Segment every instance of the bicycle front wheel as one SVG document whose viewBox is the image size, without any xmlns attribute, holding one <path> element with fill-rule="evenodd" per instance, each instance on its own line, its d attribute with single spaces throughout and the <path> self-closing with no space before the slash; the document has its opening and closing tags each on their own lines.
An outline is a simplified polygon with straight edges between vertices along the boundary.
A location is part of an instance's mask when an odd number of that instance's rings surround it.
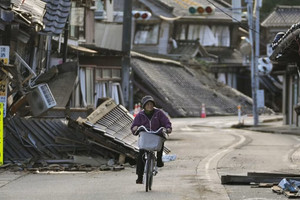
<svg viewBox="0 0 300 200">
<path fill-rule="evenodd" d="M 154 168 L 153 155 L 150 153 L 148 153 L 146 164 L 146 169 L 145 173 L 146 179 L 146 193 L 147 191 L 152 189 L 153 175 L 153 166 Z"/>
</svg>

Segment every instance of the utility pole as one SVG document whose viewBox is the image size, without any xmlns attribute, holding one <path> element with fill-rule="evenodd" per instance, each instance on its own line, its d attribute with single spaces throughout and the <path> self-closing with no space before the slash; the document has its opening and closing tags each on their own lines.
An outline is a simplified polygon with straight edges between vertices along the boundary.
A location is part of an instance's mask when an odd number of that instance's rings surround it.
<svg viewBox="0 0 300 200">
<path fill-rule="evenodd" d="M 262 5 L 262 0 L 256 0 L 255 3 L 255 14 L 256 18 L 255 39 L 255 77 L 256 91 L 259 90 L 259 84 L 258 67 L 258 61 L 260 54 L 260 15 L 260 9 Z M 257 112 L 255 117 L 254 115 L 254 125 L 256 126 L 258 123 L 258 114 Z M 256 99 L 256 109 L 258 108 L 258 104 Z"/>
<path fill-rule="evenodd" d="M 130 60 L 131 40 L 131 31 L 132 11 L 132 0 L 124 0 L 123 21 L 122 45 L 122 51 L 123 55 L 122 60 L 122 89 L 124 97 L 124 101 L 125 105 L 124 106 L 130 110 L 132 110 L 132 106 L 130 102 L 129 103 L 130 96 L 130 92 L 131 88 L 130 84 Z"/>
<path fill-rule="evenodd" d="M 248 21 L 249 31 L 249 37 L 251 45 L 251 81 L 252 93 L 253 107 L 254 126 L 257 126 L 258 124 L 257 102 L 257 90 L 258 86 L 257 75 L 257 67 L 259 52 L 255 51 L 255 50 L 259 49 L 259 29 L 255 31 L 256 35 L 256 47 L 254 50 L 254 44 L 253 31 L 254 33 L 253 24 L 253 0 L 246 0 L 247 6 Z M 259 27 L 259 17 L 257 21 L 256 19 L 256 28 Z"/>
</svg>

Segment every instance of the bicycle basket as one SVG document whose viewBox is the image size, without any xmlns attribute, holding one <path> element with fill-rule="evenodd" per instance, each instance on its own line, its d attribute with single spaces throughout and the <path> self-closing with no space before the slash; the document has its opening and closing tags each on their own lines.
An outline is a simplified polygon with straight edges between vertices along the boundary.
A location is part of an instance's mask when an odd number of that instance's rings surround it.
<svg viewBox="0 0 300 200">
<path fill-rule="evenodd" d="M 161 150 L 162 146 L 162 145 L 165 140 L 163 137 L 153 134 L 145 132 L 140 132 L 139 135 L 138 143 L 138 147 L 141 149 L 143 149 L 151 151 L 157 151 Z"/>
</svg>

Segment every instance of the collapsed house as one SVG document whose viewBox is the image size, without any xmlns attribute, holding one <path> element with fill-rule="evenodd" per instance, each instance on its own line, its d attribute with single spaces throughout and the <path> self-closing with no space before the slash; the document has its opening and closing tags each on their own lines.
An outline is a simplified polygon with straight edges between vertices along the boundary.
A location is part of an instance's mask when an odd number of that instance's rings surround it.
<svg viewBox="0 0 300 200">
<path fill-rule="evenodd" d="M 40 8 L 31 1 L 18 2 L 12 1 L 14 5 L 10 11 L 10 5 L 1 9 L 3 24 L 1 31 L 5 33 L 12 32 L 11 38 L 4 34 L 3 41 L 9 41 L 6 45 L 10 47 L 9 61 L 0 64 L 2 81 L 1 86 L 6 87 L 7 106 L 5 123 L 4 154 L 5 164 L 16 164 L 29 167 L 46 166 L 52 163 L 59 163 L 68 168 L 87 161 L 78 162 L 78 156 L 92 157 L 97 155 L 107 159 L 112 158 L 120 163 L 124 162 L 124 158 L 132 161 L 137 153 L 136 138 L 129 133 L 129 125 L 133 119 L 123 106 L 105 102 L 95 109 L 95 104 L 98 97 L 103 97 L 112 92 L 121 98 L 120 88 L 121 76 L 121 62 L 122 54 L 106 50 L 106 57 L 98 52 L 99 48 L 91 49 L 67 44 L 67 31 L 62 30 L 67 26 L 67 19 L 70 13 L 71 1 L 65 0 L 57 0 L 54 6 L 51 1 L 46 3 L 39 0 Z M 243 113 L 251 113 L 252 104 L 251 99 L 232 89 L 211 79 L 206 74 L 200 75 L 199 71 L 186 67 L 177 61 L 167 59 L 153 58 L 132 52 L 131 64 L 135 75 L 134 83 L 137 95 L 150 94 L 154 96 L 159 106 L 163 108 L 173 117 L 200 117 L 201 105 L 205 103 L 207 115 L 221 115 L 234 114 L 238 112 L 237 106 L 241 104 Z M 217 58 L 199 46 L 196 53 L 209 60 Z M 77 50 L 69 57 L 65 56 L 68 48 Z M 55 41 L 55 37 L 65 36 L 64 43 L 59 38 Z M 79 56 L 79 51 L 84 52 L 83 56 Z M 178 52 L 172 51 L 172 57 Z M 12 23 L 11 29 L 6 25 Z M 64 62 L 68 59 L 73 62 Z M 87 24 L 89 28 L 93 24 Z M 52 19 L 57 19 L 58 23 Z M 166 147 L 165 152 L 169 151 Z"/>
<path fill-rule="evenodd" d="M 131 64 L 134 72 L 134 86 L 139 89 L 135 93 L 140 95 L 149 94 L 153 96 L 157 102 L 158 106 L 163 108 L 171 117 L 200 117 L 201 113 L 201 104 L 205 105 L 207 115 L 233 115 L 238 113 L 237 105 L 241 105 L 243 114 L 247 114 L 252 113 L 252 99 L 232 88 L 214 80 L 216 79 L 206 74 L 204 70 L 200 70 L 189 68 L 178 62 L 173 60 L 148 56 L 143 54 L 132 52 Z M 270 112 L 270 110 L 266 109 L 260 112 Z"/>
<path fill-rule="evenodd" d="M 41 170 L 51 168 L 51 164 L 56 164 L 54 169 L 68 170 L 78 170 L 83 168 L 83 166 L 96 166 L 107 165 L 108 160 L 113 160 L 115 164 L 124 164 L 125 162 L 134 163 L 138 152 L 137 141 L 137 137 L 131 134 L 130 129 L 133 117 L 122 105 L 116 105 L 112 99 L 107 99 L 93 112 L 86 118 L 79 118 L 75 120 L 71 118 L 52 119 L 40 118 L 28 118 L 14 117 L 9 119 L 5 125 L 4 152 L 4 164 L 11 166 L 11 165 L 29 169 L 32 168 Z"/>
</svg>

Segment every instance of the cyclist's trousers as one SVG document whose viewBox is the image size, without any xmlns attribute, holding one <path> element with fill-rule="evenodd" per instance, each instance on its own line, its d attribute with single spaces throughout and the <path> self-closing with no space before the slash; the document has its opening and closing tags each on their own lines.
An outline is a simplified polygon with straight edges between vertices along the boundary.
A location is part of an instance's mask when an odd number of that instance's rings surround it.
<svg viewBox="0 0 300 200">
<path fill-rule="evenodd" d="M 139 155 L 138 153 L 137 159 L 136 174 L 140 177 L 142 177 L 144 172 L 145 160 L 144 153 L 145 155 L 145 150 L 139 150 Z M 158 161 L 162 161 L 162 156 L 164 147 L 164 143 L 162 144 L 162 148 L 161 150 L 157 152 L 157 159 Z"/>
</svg>

